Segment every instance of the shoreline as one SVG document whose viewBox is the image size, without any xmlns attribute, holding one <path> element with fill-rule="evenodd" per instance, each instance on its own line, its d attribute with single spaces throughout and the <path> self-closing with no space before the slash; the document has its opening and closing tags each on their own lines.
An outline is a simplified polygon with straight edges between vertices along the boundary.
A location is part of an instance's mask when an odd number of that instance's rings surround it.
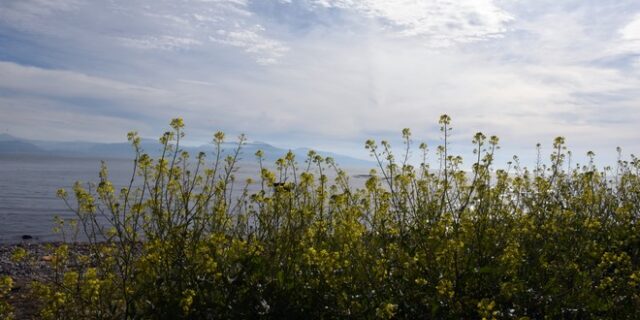
<svg viewBox="0 0 640 320">
<path fill-rule="evenodd" d="M 38 310 L 38 303 L 30 294 L 30 283 L 34 281 L 48 282 L 53 279 L 54 273 L 51 263 L 51 259 L 52 249 L 64 243 L 63 241 L 43 242 L 38 242 L 31 240 L 27 240 L 20 243 L 0 243 L 0 277 L 5 276 L 10 276 L 13 280 L 14 284 L 12 289 L 8 295 L 8 301 L 14 309 L 14 313 L 15 319 L 31 319 L 35 317 Z M 88 247 L 88 243 L 73 243 L 70 247 L 70 251 L 81 254 L 87 253 Z M 26 251 L 26 257 L 20 262 L 16 262 L 12 257 L 16 249 L 21 248 Z"/>
</svg>

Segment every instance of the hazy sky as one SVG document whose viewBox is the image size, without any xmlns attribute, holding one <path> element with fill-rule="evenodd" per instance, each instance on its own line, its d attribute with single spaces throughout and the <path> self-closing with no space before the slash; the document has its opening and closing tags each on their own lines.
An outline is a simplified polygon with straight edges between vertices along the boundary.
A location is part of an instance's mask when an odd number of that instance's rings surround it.
<svg viewBox="0 0 640 320">
<path fill-rule="evenodd" d="M 307 146 L 364 157 L 363 141 L 368 138 L 395 138 L 403 127 L 411 127 L 416 140 L 438 141 L 437 119 L 444 112 L 453 117 L 455 139 L 465 147 L 476 130 L 501 136 L 505 153 L 532 153 L 536 142 L 548 146 L 554 136 L 564 135 L 576 154 L 590 149 L 613 154 L 618 144 L 628 153 L 640 154 L 640 1 L 634 0 L 503 0 L 59 0 L 1 0 L 0 9 L 0 130 L 22 137 L 61 140 L 123 141 L 126 131 L 137 130 L 144 136 L 157 137 L 172 117 L 184 117 L 192 143 L 206 142 L 218 128 L 234 135 L 244 131 L 250 138 L 288 147 Z"/>
</svg>

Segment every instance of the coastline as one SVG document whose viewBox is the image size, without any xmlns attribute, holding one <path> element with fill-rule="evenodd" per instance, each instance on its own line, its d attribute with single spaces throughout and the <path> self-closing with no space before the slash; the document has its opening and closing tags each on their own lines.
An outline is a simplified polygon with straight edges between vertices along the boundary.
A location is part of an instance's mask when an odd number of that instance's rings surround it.
<svg viewBox="0 0 640 320">
<path fill-rule="evenodd" d="M 0 243 L 0 277 L 5 276 L 10 276 L 13 280 L 14 284 L 12 289 L 8 296 L 9 303 L 13 306 L 14 310 L 15 319 L 31 319 L 35 317 L 38 310 L 38 302 L 34 300 L 30 294 L 30 283 L 34 281 L 45 282 L 50 282 L 54 276 L 54 272 L 51 262 L 51 257 L 53 249 L 64 242 L 46 242 L 24 241 L 20 243 Z M 76 243 L 69 246 L 70 251 L 76 254 L 86 254 L 88 251 L 88 244 L 84 243 Z M 13 259 L 14 252 L 20 248 L 25 250 L 26 256 L 19 263 Z"/>
</svg>

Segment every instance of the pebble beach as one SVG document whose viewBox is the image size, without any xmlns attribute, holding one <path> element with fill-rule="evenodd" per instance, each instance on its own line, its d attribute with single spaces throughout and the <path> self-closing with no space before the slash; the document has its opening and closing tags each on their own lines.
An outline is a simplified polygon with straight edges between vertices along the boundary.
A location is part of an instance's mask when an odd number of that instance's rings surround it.
<svg viewBox="0 0 640 320">
<path fill-rule="evenodd" d="M 29 286 L 31 282 L 36 281 L 47 282 L 53 279 L 54 274 L 51 264 L 51 257 L 52 249 L 61 243 L 43 243 L 26 241 L 16 244 L 0 244 L 0 276 L 9 276 L 14 280 L 14 285 L 9 295 L 9 301 L 15 309 L 15 319 L 35 319 L 37 308 L 37 302 L 32 299 L 29 294 Z M 87 252 L 87 246 L 84 244 L 77 244 L 69 247 L 76 253 L 82 254 Z M 14 252 L 22 247 L 26 252 L 25 258 L 18 262 L 13 259 Z"/>
</svg>

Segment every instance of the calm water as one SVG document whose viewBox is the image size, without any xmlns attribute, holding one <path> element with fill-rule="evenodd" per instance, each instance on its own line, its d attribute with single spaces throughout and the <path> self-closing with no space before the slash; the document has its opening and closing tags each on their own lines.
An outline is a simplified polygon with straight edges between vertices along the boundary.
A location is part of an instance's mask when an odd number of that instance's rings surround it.
<svg viewBox="0 0 640 320">
<path fill-rule="evenodd" d="M 58 236 L 52 232 L 53 222 L 53 217 L 57 215 L 63 218 L 71 218 L 75 216 L 66 206 L 63 201 L 56 197 L 56 192 L 60 187 L 71 188 L 76 180 L 85 182 L 90 181 L 94 182 L 98 181 L 98 174 L 100 167 L 100 159 L 94 158 L 71 158 L 38 156 L 0 155 L 0 242 L 11 242 L 20 241 L 22 235 L 30 235 L 41 241 L 57 240 Z M 132 161 L 123 159 L 106 159 L 111 177 L 114 183 L 120 185 L 127 181 L 132 169 Z"/>
<path fill-rule="evenodd" d="M 70 189 L 76 181 L 89 182 L 95 182 L 99 181 L 98 173 L 100 168 L 101 158 L 76 158 L 41 156 L 0 155 L 0 243 L 19 242 L 23 235 L 30 235 L 38 241 L 47 241 L 60 240 L 59 236 L 52 232 L 54 215 L 67 219 L 74 218 L 74 213 L 67 208 L 63 201 L 56 197 L 56 192 L 60 188 Z M 116 187 L 126 186 L 131 176 L 132 168 L 132 161 L 125 159 L 105 159 L 109 169 L 110 178 Z M 256 166 L 243 164 L 236 174 L 238 181 L 243 181 L 248 177 L 258 177 L 258 170 Z M 350 174 L 365 173 L 369 170 L 360 168 L 347 170 Z M 357 187 L 361 186 L 364 180 L 351 177 L 352 184 Z M 243 186 L 239 184 L 233 189 L 239 189 Z"/>
</svg>

